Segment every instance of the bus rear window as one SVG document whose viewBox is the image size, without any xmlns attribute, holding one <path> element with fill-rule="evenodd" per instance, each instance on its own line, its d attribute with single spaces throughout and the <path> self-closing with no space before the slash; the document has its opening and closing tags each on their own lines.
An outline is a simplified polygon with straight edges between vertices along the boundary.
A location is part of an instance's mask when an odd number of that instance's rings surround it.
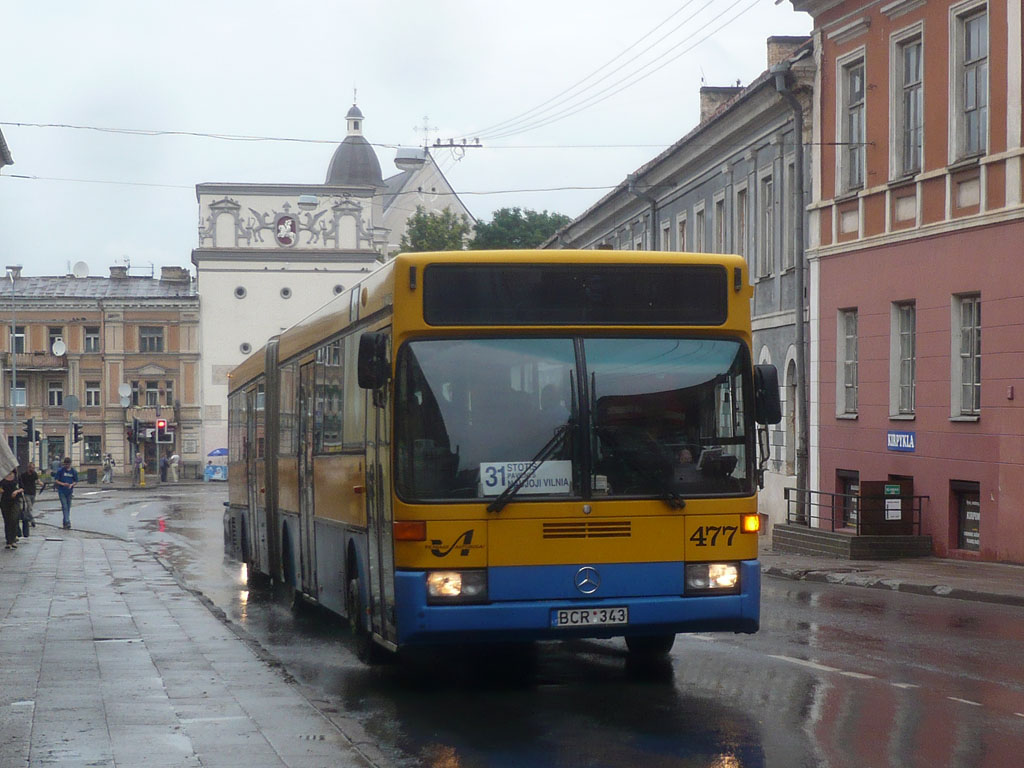
<svg viewBox="0 0 1024 768">
<path fill-rule="evenodd" d="M 728 306 L 728 274 L 721 265 L 630 265 L 508 264 L 502 265 L 432 264 L 424 272 L 424 319 L 434 326 L 559 325 L 700 325 L 717 326 L 726 322 Z"/>
</svg>

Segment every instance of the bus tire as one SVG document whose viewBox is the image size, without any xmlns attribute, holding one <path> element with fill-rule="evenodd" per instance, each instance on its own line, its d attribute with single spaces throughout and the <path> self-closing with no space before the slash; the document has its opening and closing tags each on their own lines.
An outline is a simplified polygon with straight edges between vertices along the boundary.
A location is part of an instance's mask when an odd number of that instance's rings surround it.
<svg viewBox="0 0 1024 768">
<path fill-rule="evenodd" d="M 652 659 L 663 657 L 669 653 L 675 642 L 675 634 L 648 635 L 626 636 L 625 641 L 630 654 L 634 657 Z"/>
<path fill-rule="evenodd" d="M 390 654 L 373 640 L 366 619 L 366 611 L 362 608 L 360 582 L 357 575 L 348 578 L 346 592 L 346 610 L 354 642 L 354 648 L 357 658 L 366 665 L 376 665 L 384 663 L 389 660 Z"/>
</svg>

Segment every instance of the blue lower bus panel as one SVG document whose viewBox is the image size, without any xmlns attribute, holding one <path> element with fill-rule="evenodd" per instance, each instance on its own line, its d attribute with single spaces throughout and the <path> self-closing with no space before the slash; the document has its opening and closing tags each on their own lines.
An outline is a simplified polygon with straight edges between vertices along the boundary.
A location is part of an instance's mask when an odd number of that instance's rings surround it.
<svg viewBox="0 0 1024 768">
<path fill-rule="evenodd" d="M 488 568 L 488 602 L 479 604 L 427 605 L 424 571 L 400 571 L 395 574 L 398 645 L 423 645 L 467 642 L 549 640 L 586 637 L 599 638 L 632 635 L 718 631 L 752 633 L 759 628 L 761 566 L 758 560 L 741 561 L 738 594 L 684 596 L 683 563 L 605 564 L 594 566 L 599 585 L 594 595 L 585 597 L 575 585 L 583 565 Z"/>
</svg>

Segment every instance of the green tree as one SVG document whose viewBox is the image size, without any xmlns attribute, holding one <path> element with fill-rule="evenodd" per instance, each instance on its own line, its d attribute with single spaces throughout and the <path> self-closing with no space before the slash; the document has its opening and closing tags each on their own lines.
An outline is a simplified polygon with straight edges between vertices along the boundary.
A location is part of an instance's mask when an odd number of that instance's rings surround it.
<svg viewBox="0 0 1024 768">
<path fill-rule="evenodd" d="M 463 249 L 466 236 L 470 233 L 471 229 L 468 217 L 464 215 L 457 215 L 448 208 L 439 213 L 428 213 L 423 206 L 417 206 L 415 213 L 408 220 L 406 233 L 401 237 L 400 249 L 405 252 L 417 252 L 459 250 Z"/>
<path fill-rule="evenodd" d="M 563 214 L 542 212 L 515 207 L 500 209 L 494 212 L 490 223 L 481 221 L 476 225 L 474 238 L 469 247 L 476 249 L 536 248 L 562 227 L 571 222 L 571 218 Z"/>
</svg>

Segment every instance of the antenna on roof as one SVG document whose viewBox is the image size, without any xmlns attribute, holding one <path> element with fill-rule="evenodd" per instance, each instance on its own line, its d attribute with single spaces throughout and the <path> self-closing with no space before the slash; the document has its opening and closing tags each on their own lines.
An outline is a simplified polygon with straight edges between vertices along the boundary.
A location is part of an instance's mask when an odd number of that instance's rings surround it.
<svg viewBox="0 0 1024 768">
<path fill-rule="evenodd" d="M 71 272 L 75 278 L 85 278 L 89 276 L 89 268 L 87 263 L 83 261 L 79 261 L 74 264 Z"/>
</svg>

